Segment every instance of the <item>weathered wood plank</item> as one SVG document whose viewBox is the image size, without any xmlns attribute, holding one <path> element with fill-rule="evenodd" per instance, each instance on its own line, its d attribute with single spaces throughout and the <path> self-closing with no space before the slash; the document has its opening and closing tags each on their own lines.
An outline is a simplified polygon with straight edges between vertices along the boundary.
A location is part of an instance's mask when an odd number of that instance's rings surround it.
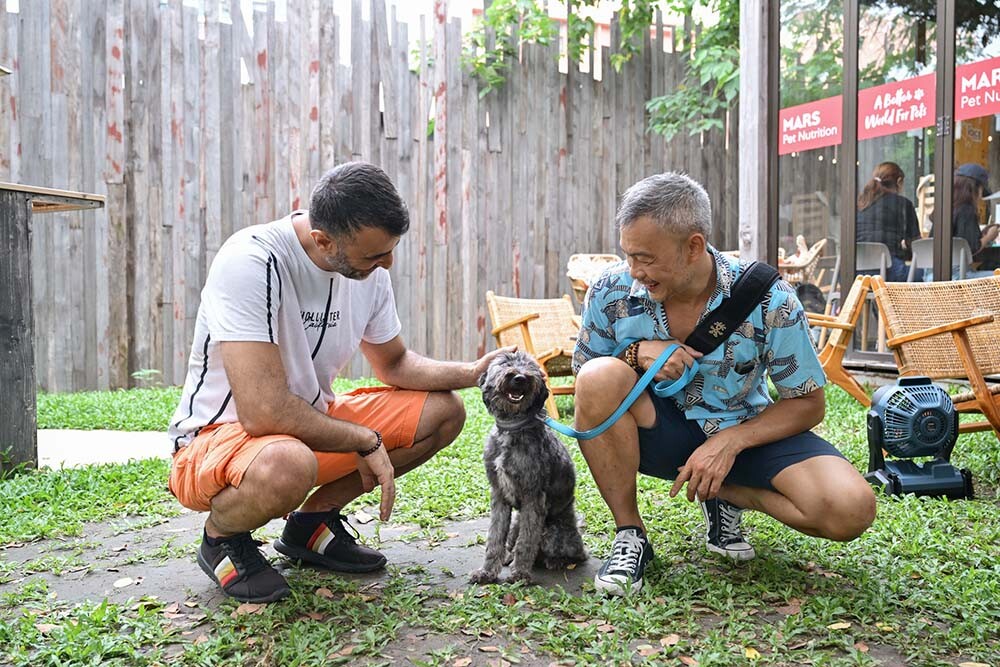
<svg viewBox="0 0 1000 667">
<path fill-rule="evenodd" d="M 31 257 L 30 204 L 27 194 L 11 191 L 0 191 L 0 239 L 9 254 L 8 260 L 0 263 L 0 311 L 3 315 L 0 337 L 5 353 L 0 356 L 0 385 L 3 395 L 0 405 L 0 471 L 5 472 L 23 463 L 34 465 L 37 461 L 36 400 L 36 384 L 34 354 L 34 319 L 32 305 L 32 272 L 29 263 Z"/>
</svg>

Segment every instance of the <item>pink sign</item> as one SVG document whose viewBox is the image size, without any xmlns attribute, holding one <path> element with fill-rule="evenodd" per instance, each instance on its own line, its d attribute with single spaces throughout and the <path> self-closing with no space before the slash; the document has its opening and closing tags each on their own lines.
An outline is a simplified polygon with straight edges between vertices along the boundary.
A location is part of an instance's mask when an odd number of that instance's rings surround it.
<svg viewBox="0 0 1000 667">
<path fill-rule="evenodd" d="M 1000 57 L 998 57 L 956 67 L 955 85 L 956 89 L 955 110 L 955 118 L 959 121 L 987 115 L 1000 113 Z"/>
<path fill-rule="evenodd" d="M 905 80 L 863 89 L 858 92 L 858 139 L 862 140 L 932 126 L 935 121 L 935 75 L 932 73 Z"/>
<path fill-rule="evenodd" d="M 836 96 L 782 109 L 779 114 L 779 155 L 840 144 L 842 140 L 842 95 Z"/>
</svg>

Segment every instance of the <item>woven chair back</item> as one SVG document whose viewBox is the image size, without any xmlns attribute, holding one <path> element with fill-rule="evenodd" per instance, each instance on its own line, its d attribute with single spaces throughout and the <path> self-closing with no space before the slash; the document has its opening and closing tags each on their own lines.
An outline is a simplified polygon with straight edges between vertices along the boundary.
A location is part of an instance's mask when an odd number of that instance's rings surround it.
<svg viewBox="0 0 1000 667">
<path fill-rule="evenodd" d="M 987 314 L 996 315 L 999 320 L 967 329 L 969 340 L 982 375 L 1000 374 L 1000 277 L 993 276 L 978 279 L 921 283 L 889 283 L 879 280 L 873 281 L 875 296 L 889 339 L 954 321 Z M 951 334 L 945 333 L 931 338 L 904 344 L 893 351 L 901 375 L 925 375 L 935 379 L 946 378 L 963 379 L 967 376 Z"/>
<path fill-rule="evenodd" d="M 575 310 L 569 295 L 554 299 L 529 299 L 499 296 L 488 291 L 487 303 L 493 329 L 497 327 L 527 315 L 536 313 L 540 316 L 527 323 L 532 350 L 528 346 L 522 335 L 521 327 L 511 327 L 496 334 L 498 347 L 515 345 L 537 357 L 545 356 L 557 347 L 566 355 L 546 363 L 546 372 L 550 375 L 568 375 L 572 373 L 569 356 L 573 351 L 578 330 L 574 322 Z"/>
</svg>

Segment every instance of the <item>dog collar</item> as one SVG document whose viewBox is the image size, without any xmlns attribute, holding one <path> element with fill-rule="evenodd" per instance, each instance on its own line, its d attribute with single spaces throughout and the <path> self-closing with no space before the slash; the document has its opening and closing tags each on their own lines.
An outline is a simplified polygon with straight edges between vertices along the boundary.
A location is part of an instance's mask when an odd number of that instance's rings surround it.
<svg viewBox="0 0 1000 667">
<path fill-rule="evenodd" d="M 539 421 L 537 415 L 525 415 L 520 417 L 508 419 L 495 417 L 495 422 L 496 426 L 499 431 L 515 431 L 524 429 L 533 423 Z"/>
</svg>

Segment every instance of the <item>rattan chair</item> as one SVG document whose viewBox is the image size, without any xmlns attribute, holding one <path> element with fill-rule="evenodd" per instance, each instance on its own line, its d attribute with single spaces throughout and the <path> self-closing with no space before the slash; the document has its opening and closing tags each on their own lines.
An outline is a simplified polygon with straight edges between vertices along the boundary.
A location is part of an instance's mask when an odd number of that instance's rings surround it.
<svg viewBox="0 0 1000 667">
<path fill-rule="evenodd" d="M 968 380 L 972 389 L 952 397 L 958 412 L 981 412 L 987 421 L 961 423 L 960 432 L 980 431 L 992 429 L 1000 435 L 1000 385 L 989 385 L 983 377 L 1000 373 L 1000 322 L 994 318 L 1000 311 L 1000 276 L 995 276 L 959 281 L 942 281 L 927 283 L 890 283 L 877 276 L 872 281 L 875 299 L 888 335 L 887 344 L 893 353 L 901 376 L 921 375 L 936 379 Z"/>
<path fill-rule="evenodd" d="M 568 295 L 555 299 L 528 299 L 499 296 L 489 290 L 486 295 L 488 309 L 493 327 L 492 332 L 499 347 L 515 345 L 535 358 L 543 368 L 547 376 L 546 381 L 550 394 L 545 407 L 550 416 L 558 417 L 554 395 L 572 395 L 576 385 L 552 385 L 547 378 L 573 375 L 571 364 L 573 350 L 581 322 Z"/>
<path fill-rule="evenodd" d="M 813 282 L 817 266 L 827 241 L 825 237 L 807 248 L 800 247 L 800 251 L 796 254 L 779 261 L 778 268 L 784 280 L 791 284 L 809 283 Z M 801 240 L 801 246 L 805 246 L 805 242 L 801 234 L 797 239 L 797 244 Z"/>
<path fill-rule="evenodd" d="M 871 400 L 867 392 L 843 366 L 843 360 L 847 349 L 851 341 L 859 319 L 865 307 L 871 279 L 869 276 L 858 276 L 843 301 L 838 316 L 833 316 L 825 314 L 807 313 L 809 325 L 831 330 L 826 342 L 819 351 L 819 358 L 828 379 L 845 390 L 865 407 L 870 406 Z"/>
<path fill-rule="evenodd" d="M 588 288 L 607 266 L 621 262 L 621 258 L 614 254 L 597 254 L 579 253 L 571 255 L 567 263 L 567 275 L 578 303 L 582 304 Z"/>
</svg>

